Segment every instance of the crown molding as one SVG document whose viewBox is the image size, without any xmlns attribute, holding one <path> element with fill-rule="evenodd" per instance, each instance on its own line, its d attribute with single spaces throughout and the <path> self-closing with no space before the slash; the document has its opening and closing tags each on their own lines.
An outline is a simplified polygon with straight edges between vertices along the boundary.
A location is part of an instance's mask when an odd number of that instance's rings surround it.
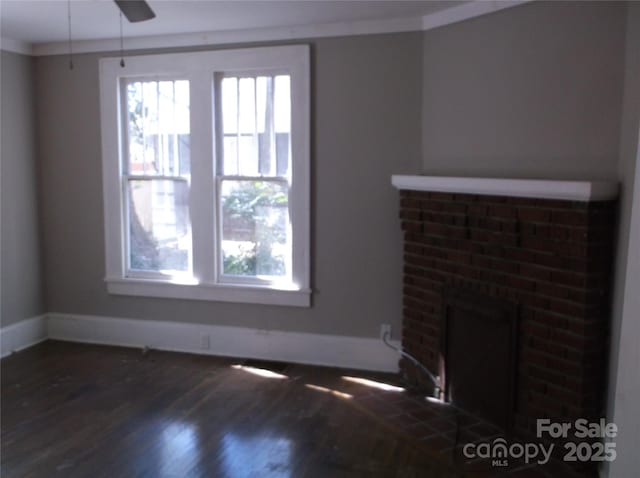
<svg viewBox="0 0 640 478">
<path fill-rule="evenodd" d="M 125 38 L 124 45 L 126 50 L 142 50 L 149 49 L 215 45 L 271 41 L 294 40 L 306 38 L 314 38 L 348 36 L 415 31 L 420 31 L 422 21 L 418 18 L 401 18 L 370 21 L 348 22 L 327 24 L 258 29 L 235 30 L 166 35 Z M 73 45 L 74 53 L 83 53 L 113 51 L 119 50 L 120 46 L 119 39 L 75 41 Z M 54 43 L 38 44 L 33 46 L 34 55 L 39 56 L 66 54 L 68 50 L 68 42 L 58 42 Z"/>
<path fill-rule="evenodd" d="M 528 3 L 534 0 L 496 0 L 478 1 L 476 0 L 469 3 L 445 9 L 422 17 L 422 30 L 425 31 L 460 22 L 469 19 L 493 13 L 505 9 Z"/>
<path fill-rule="evenodd" d="M 150 36 L 130 38 L 125 38 L 125 50 L 144 50 L 166 48 L 187 47 L 257 42 L 296 40 L 314 38 L 367 35 L 416 31 L 425 31 L 528 3 L 534 0 L 475 0 L 468 3 L 449 8 L 421 17 L 387 19 L 272 28 L 234 30 Z M 2 38 L 2 48 L 20 53 L 41 56 L 68 54 L 68 45 L 67 41 L 36 44 L 32 44 Z M 73 42 L 73 53 L 86 53 L 116 51 L 120 49 L 119 38 L 95 40 L 81 40 Z"/>
</svg>

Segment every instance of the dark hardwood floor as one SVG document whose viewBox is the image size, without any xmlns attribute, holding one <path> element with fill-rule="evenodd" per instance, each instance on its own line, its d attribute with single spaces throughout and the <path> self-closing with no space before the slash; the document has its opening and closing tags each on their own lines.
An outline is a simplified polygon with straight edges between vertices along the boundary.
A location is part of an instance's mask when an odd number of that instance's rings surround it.
<svg viewBox="0 0 640 478">
<path fill-rule="evenodd" d="M 231 367 L 243 362 L 232 359 L 162 352 L 49 341 L 1 360 L 1 477 L 236 477 L 448 477 L 459 476 L 441 455 L 433 453 L 418 440 L 386 420 L 375 406 L 401 404 L 395 392 L 375 389 L 343 379 L 344 370 L 297 365 L 270 366 L 285 378 L 265 377 L 252 373 L 252 369 Z M 352 372 L 348 374 L 363 377 L 363 373 Z"/>
</svg>

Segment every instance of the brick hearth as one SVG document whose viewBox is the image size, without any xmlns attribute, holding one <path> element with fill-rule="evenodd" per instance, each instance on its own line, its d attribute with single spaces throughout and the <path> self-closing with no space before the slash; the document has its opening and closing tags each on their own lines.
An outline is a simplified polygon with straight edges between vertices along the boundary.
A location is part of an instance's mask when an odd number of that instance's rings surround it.
<svg viewBox="0 0 640 478">
<path fill-rule="evenodd" d="M 402 343 L 404 348 L 437 375 L 441 366 L 440 347 L 444 294 L 447 289 L 458 288 L 515 303 L 518 311 L 514 424 L 517 435 L 532 436 L 537 418 L 547 417 L 560 421 L 602 417 L 611 277 L 612 246 L 614 235 L 616 201 L 579 201 L 420 191 L 402 189 L 400 214 L 404 236 L 404 286 Z M 407 376 L 416 380 L 424 380 L 411 363 L 403 361 L 400 366 Z"/>
</svg>

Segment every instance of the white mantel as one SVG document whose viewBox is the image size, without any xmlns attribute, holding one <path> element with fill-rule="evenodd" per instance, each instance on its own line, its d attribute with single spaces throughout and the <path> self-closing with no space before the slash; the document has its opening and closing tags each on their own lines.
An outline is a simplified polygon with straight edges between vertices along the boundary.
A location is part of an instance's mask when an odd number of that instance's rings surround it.
<svg viewBox="0 0 640 478">
<path fill-rule="evenodd" d="M 392 175 L 392 184 L 397 188 L 403 190 L 409 190 L 502 196 L 554 199 L 574 201 L 598 201 L 615 199 L 618 195 L 618 182 L 600 181 L 582 181 L 515 179 L 458 177 L 425 176 L 417 175 Z"/>
</svg>

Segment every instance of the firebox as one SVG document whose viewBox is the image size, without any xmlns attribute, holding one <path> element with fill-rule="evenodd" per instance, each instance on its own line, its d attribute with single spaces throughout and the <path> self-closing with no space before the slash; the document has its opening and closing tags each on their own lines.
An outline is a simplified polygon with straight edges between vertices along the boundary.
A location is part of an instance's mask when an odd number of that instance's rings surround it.
<svg viewBox="0 0 640 478">
<path fill-rule="evenodd" d="M 513 415 L 515 408 L 515 392 L 517 348 L 517 305 L 511 302 L 487 297 L 469 290 L 455 288 L 446 290 L 443 300 L 443 321 L 441 327 L 440 375 L 443 399 L 473 414 L 497 425 L 507 432 L 511 432 Z"/>
</svg>

